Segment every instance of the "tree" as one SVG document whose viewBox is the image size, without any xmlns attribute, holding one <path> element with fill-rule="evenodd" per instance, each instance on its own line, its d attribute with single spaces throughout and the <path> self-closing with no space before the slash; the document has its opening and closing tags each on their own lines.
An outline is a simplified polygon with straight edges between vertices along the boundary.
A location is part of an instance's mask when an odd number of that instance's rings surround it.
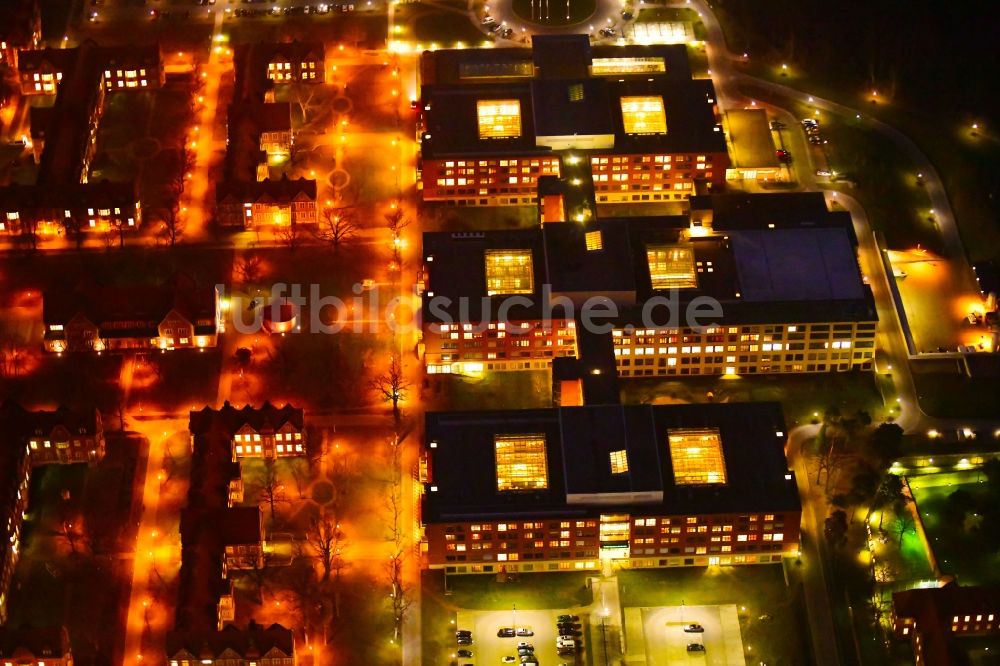
<svg viewBox="0 0 1000 666">
<path fill-rule="evenodd" d="M 273 232 L 276 240 L 293 252 L 298 248 L 301 243 L 302 237 L 302 229 L 294 220 L 290 220 L 288 224 L 277 224 L 273 225 Z"/>
<path fill-rule="evenodd" d="M 401 633 L 407 611 L 412 601 L 410 597 L 410 589 L 403 578 L 403 567 L 406 556 L 406 533 L 403 523 L 403 512 L 401 484 L 397 477 L 390 485 L 390 491 L 386 501 L 389 517 L 389 539 L 392 544 L 392 551 L 385 566 L 386 573 L 390 587 L 391 606 L 394 629 L 394 637 L 398 639 Z"/>
<path fill-rule="evenodd" d="M 853 476 L 851 480 L 851 484 L 847 494 L 851 505 L 854 506 L 870 502 L 878 489 L 881 479 L 881 475 L 875 470 L 867 466 L 862 466 Z"/>
<path fill-rule="evenodd" d="M 276 504 L 286 501 L 284 484 L 281 483 L 278 477 L 274 458 L 266 458 L 265 465 L 264 475 L 260 485 L 260 500 L 268 505 L 272 524 L 274 523 L 276 515 Z"/>
<path fill-rule="evenodd" d="M 847 541 L 848 524 L 846 512 L 838 509 L 825 519 L 824 528 L 824 534 L 829 544 L 833 547 L 839 547 L 845 545 Z"/>
<path fill-rule="evenodd" d="M 262 267 L 262 261 L 259 255 L 253 254 L 248 254 L 240 259 L 236 265 L 236 272 L 241 282 L 245 286 L 255 282 L 259 279 Z"/>
<path fill-rule="evenodd" d="M 402 365 L 398 356 L 393 354 L 389 367 L 386 372 L 374 379 L 372 383 L 373 387 L 384 401 L 391 403 L 396 434 L 398 438 L 401 422 L 401 412 L 399 404 L 404 398 L 411 384 L 404 378 Z"/>
<path fill-rule="evenodd" d="M 21 245 L 25 246 L 32 252 L 37 251 L 39 219 L 36 212 L 30 211 L 21 215 L 19 219 L 19 223 L 17 240 Z"/>
<path fill-rule="evenodd" d="M 316 238 L 332 246 L 335 251 L 339 250 L 340 245 L 349 241 L 356 236 L 359 228 L 355 206 L 332 206 L 323 209 L 320 221 L 315 232 Z"/>
<path fill-rule="evenodd" d="M 84 237 L 84 226 L 82 217 L 78 214 L 76 210 L 69 210 L 70 215 L 63 218 L 62 223 L 66 234 L 74 239 L 77 251 L 81 249 Z"/>
<path fill-rule="evenodd" d="M 392 238 L 393 254 L 393 260 L 396 271 L 400 269 L 401 263 L 401 235 L 403 230 L 411 224 L 412 220 L 406 216 L 398 206 L 384 216 Z"/>
<path fill-rule="evenodd" d="M 181 203 L 181 199 L 192 170 L 195 165 L 195 154 L 189 149 L 189 144 L 185 141 L 176 150 L 175 164 L 164 190 L 164 201 L 160 211 L 160 218 L 162 222 L 161 236 L 168 242 L 170 246 L 174 246 L 184 231 L 186 219 Z"/>
<path fill-rule="evenodd" d="M 313 105 L 313 101 L 319 86 L 313 84 L 297 82 L 291 85 L 292 91 L 292 98 L 294 102 L 298 106 L 301 117 L 301 121 L 303 125 L 308 125 L 308 112 Z"/>
<path fill-rule="evenodd" d="M 878 469 L 886 469 L 895 460 L 899 457 L 902 451 L 903 430 L 897 423 L 882 423 L 871 434 L 867 447 L 869 455 Z"/>
<path fill-rule="evenodd" d="M 239 347 L 234 354 L 233 359 L 239 369 L 240 375 L 241 377 L 245 370 L 249 368 L 252 362 L 252 353 L 251 349 L 244 347 Z"/>
<path fill-rule="evenodd" d="M 905 503 L 907 499 L 904 493 L 904 486 L 902 480 L 898 475 L 888 473 L 884 474 L 872 498 L 866 520 L 869 518 L 874 511 L 881 509 L 879 524 L 879 528 L 881 528 L 885 512 L 884 509 L 897 503 Z"/>
<path fill-rule="evenodd" d="M 900 502 L 894 505 L 895 519 L 892 526 L 892 531 L 898 538 L 899 545 L 901 548 L 903 539 L 906 533 L 911 533 L 915 532 L 915 521 L 911 512 L 905 503 Z"/>
<path fill-rule="evenodd" d="M 27 347 L 14 329 L 5 326 L 0 329 L 0 376 L 7 378 L 19 377 L 28 358 L 28 352 Z"/>
<path fill-rule="evenodd" d="M 332 514 L 323 509 L 318 516 L 313 518 L 306 532 L 306 540 L 313 549 L 322 566 L 323 574 L 321 579 L 324 583 L 329 581 L 332 572 L 335 576 L 338 581 L 345 564 L 343 554 L 346 544 L 343 533 L 337 518 L 336 507 Z"/>
</svg>

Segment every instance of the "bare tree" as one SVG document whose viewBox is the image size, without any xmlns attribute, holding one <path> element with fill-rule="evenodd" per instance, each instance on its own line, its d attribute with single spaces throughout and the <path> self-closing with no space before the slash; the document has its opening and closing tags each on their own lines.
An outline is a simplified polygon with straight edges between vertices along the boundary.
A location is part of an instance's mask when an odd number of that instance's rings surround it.
<svg viewBox="0 0 1000 666">
<path fill-rule="evenodd" d="M 303 234 L 301 227 L 292 219 L 288 224 L 277 224 L 273 225 L 273 231 L 275 239 L 290 250 L 294 252 L 300 246 Z"/>
<path fill-rule="evenodd" d="M 898 537 L 899 546 L 902 547 L 902 542 L 906 534 L 915 532 L 915 522 L 912 514 L 908 506 L 901 502 L 894 507 L 896 513 L 896 517 L 892 526 L 893 533 Z"/>
<path fill-rule="evenodd" d="M 274 523 L 276 514 L 276 505 L 286 501 L 284 484 L 281 483 L 278 477 L 274 458 L 269 458 L 265 460 L 265 466 L 264 475 L 260 484 L 260 500 L 268 505 L 272 524 Z"/>
<path fill-rule="evenodd" d="M 59 523 L 58 527 L 52 531 L 52 535 L 64 538 L 70 547 L 71 555 L 78 555 L 77 543 L 83 539 L 83 535 L 78 531 L 78 527 L 68 518 L 64 518 Z"/>
<path fill-rule="evenodd" d="M 308 112 L 312 108 L 314 99 L 319 86 L 313 83 L 298 82 L 293 84 L 293 89 L 292 98 L 294 102 L 298 107 L 303 125 L 308 125 Z"/>
<path fill-rule="evenodd" d="M 255 254 L 248 254 L 239 260 L 236 266 L 236 271 L 242 283 L 246 285 L 256 282 L 259 279 L 262 267 L 262 262 L 260 256 Z"/>
<path fill-rule="evenodd" d="M 39 220 L 36 211 L 30 211 L 21 215 L 19 221 L 17 241 L 28 249 L 33 252 L 37 250 Z"/>
<path fill-rule="evenodd" d="M 0 329 L 0 376 L 10 378 L 20 376 L 28 357 L 28 350 L 14 330 L 6 328 Z"/>
<path fill-rule="evenodd" d="M 77 250 L 81 250 L 84 237 L 84 228 L 83 220 L 76 210 L 70 210 L 68 216 L 64 216 L 62 223 L 67 236 L 73 237 Z"/>
<path fill-rule="evenodd" d="M 327 207 L 322 211 L 320 221 L 314 234 L 318 239 L 332 246 L 335 251 L 339 250 L 341 244 L 346 243 L 356 236 L 359 229 L 356 207 L 351 206 L 333 206 Z"/>
<path fill-rule="evenodd" d="M 391 483 L 386 503 L 388 512 L 388 535 L 392 545 L 392 551 L 385 565 L 385 570 L 390 588 L 391 607 L 394 629 L 394 638 L 399 639 L 406 614 L 412 602 L 410 586 L 404 581 L 403 568 L 406 557 L 406 531 L 403 522 L 403 511 L 401 485 L 398 478 Z"/>
<path fill-rule="evenodd" d="M 330 579 L 331 573 L 335 573 L 338 580 L 345 565 L 343 554 L 346 543 L 337 518 L 337 511 L 335 507 L 332 513 L 324 510 L 311 521 L 306 533 L 306 540 L 315 552 L 323 571 L 321 581 L 325 583 Z"/>
<path fill-rule="evenodd" d="M 159 212 L 160 218 L 163 225 L 160 234 L 171 246 L 175 245 L 184 231 L 186 220 L 185 212 L 181 205 L 181 198 L 185 190 L 186 184 L 195 165 L 195 156 L 185 140 L 176 150 L 176 158 L 173 171 L 164 188 L 164 202 Z"/>
<path fill-rule="evenodd" d="M 411 384 L 404 377 L 402 364 L 398 356 L 394 354 L 391 359 L 389 368 L 384 373 L 373 380 L 372 385 L 382 399 L 382 400 L 391 403 L 396 434 L 398 438 L 402 417 L 401 410 L 399 406 L 400 401 L 404 399 Z"/>
<path fill-rule="evenodd" d="M 401 264 L 401 237 L 402 231 L 412 223 L 412 220 L 405 215 L 398 206 L 384 216 L 392 238 L 393 252 L 393 260 L 396 268 L 398 271 Z"/>
</svg>

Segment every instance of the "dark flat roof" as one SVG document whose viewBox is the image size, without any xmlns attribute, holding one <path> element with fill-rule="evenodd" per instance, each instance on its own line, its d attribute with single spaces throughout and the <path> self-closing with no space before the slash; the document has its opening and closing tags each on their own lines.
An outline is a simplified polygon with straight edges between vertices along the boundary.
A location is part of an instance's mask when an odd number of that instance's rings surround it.
<svg viewBox="0 0 1000 666">
<path fill-rule="evenodd" d="M 546 76 L 544 65 L 549 64 L 549 71 L 559 78 L 579 78 L 581 70 L 586 75 L 588 69 L 580 67 L 579 62 L 568 67 L 551 61 L 587 58 L 587 66 L 595 58 L 663 58 L 665 71 L 658 76 L 679 80 L 687 80 L 692 78 L 686 45 L 590 45 L 589 57 L 580 45 L 567 48 L 567 42 L 590 41 L 583 35 L 534 35 L 532 39 L 532 48 L 444 49 L 423 52 L 420 61 L 421 84 L 426 86 L 477 82 L 484 79 L 532 78 L 537 61 L 542 70 L 542 76 Z M 647 73 L 635 74 L 615 74 L 613 78 L 648 77 Z"/>
<path fill-rule="evenodd" d="M 608 135 L 614 132 L 613 119 L 610 106 L 612 102 L 606 82 L 602 80 L 581 78 L 561 80 L 534 80 L 530 85 L 533 112 L 534 132 L 537 136 L 596 135 Z"/>
<path fill-rule="evenodd" d="M 621 505 L 622 510 L 676 514 L 722 514 L 764 511 L 796 511 L 800 506 L 794 477 L 788 469 L 783 450 L 785 423 L 778 403 L 729 403 L 686 405 L 613 405 L 527 410 L 427 413 L 426 430 L 432 480 L 424 499 L 423 518 L 428 523 L 514 517 L 593 515 L 608 511 L 608 505 L 568 504 L 566 494 L 663 492 L 663 503 Z M 667 436 L 670 430 L 707 427 L 719 429 L 728 481 L 723 485 L 676 485 L 674 479 Z M 494 438 L 500 434 L 543 434 L 546 442 L 548 489 L 523 492 L 497 492 Z M 625 449 L 629 471 L 624 474 L 611 474 L 609 452 Z"/>
<path fill-rule="evenodd" d="M 767 301 L 855 300 L 863 298 L 864 290 L 852 240 L 842 228 L 777 229 L 743 230 L 732 233 L 733 250 L 742 298 L 748 301 Z"/>
<path fill-rule="evenodd" d="M 424 322 L 442 321 L 441 312 L 458 322 L 464 314 L 472 322 L 496 313 L 503 296 L 487 297 L 484 255 L 487 249 L 524 249 L 533 253 L 534 292 L 528 296 L 532 304 L 510 310 L 511 319 L 539 318 L 545 305 L 543 286 L 550 285 L 552 295 L 569 295 L 579 306 L 590 296 L 604 295 L 620 307 L 617 322 L 641 325 L 642 306 L 652 297 L 670 294 L 652 288 L 646 251 L 654 246 L 683 244 L 693 250 L 697 288 L 681 289 L 677 297 L 682 307 L 701 296 L 710 296 L 723 305 L 722 324 L 844 321 L 877 321 L 871 289 L 863 283 L 856 256 L 856 242 L 849 214 L 811 211 L 817 200 L 824 206 L 821 193 L 806 200 L 793 194 L 789 203 L 803 211 L 804 217 L 759 215 L 744 220 L 741 207 L 716 219 L 712 235 L 688 236 L 686 217 L 603 218 L 584 225 L 575 222 L 547 223 L 538 228 L 460 233 L 436 232 L 424 233 L 424 255 L 427 260 L 427 291 L 452 299 L 451 305 L 431 311 L 425 297 Z M 587 232 L 600 232 L 602 250 L 586 250 Z M 782 195 L 754 195 L 769 198 L 762 206 L 780 208 Z M 469 300 L 465 313 L 458 308 L 461 297 Z"/>
<path fill-rule="evenodd" d="M 714 112 L 715 92 L 709 79 L 692 80 L 684 45 L 652 46 L 591 47 L 587 35 L 535 35 L 531 49 L 471 49 L 425 52 L 421 59 L 422 98 L 426 131 L 432 138 L 423 140 L 422 155 L 428 159 L 452 156 L 484 156 L 516 153 L 528 155 L 549 152 L 548 148 L 535 146 L 535 136 L 614 135 L 614 153 L 659 151 L 693 153 L 726 152 L 725 136 L 716 123 Z M 475 101 L 482 99 L 518 99 L 521 103 L 522 135 L 516 139 L 479 139 Z M 620 100 L 624 96 L 659 96 L 663 98 L 668 132 L 660 135 L 629 135 L 624 132 Z M 592 58 L 662 58 L 665 71 L 590 75 Z"/>
<path fill-rule="evenodd" d="M 425 135 L 421 145 L 424 159 L 443 158 L 449 156 L 487 156 L 497 154 L 549 154 L 549 147 L 535 145 L 537 136 L 566 136 L 590 134 L 609 134 L 614 136 L 614 148 L 603 151 L 623 154 L 636 152 L 693 153 L 727 152 L 724 134 L 718 127 L 713 110 L 715 95 L 711 80 L 674 80 L 661 76 L 649 80 L 592 78 L 584 80 L 540 80 L 471 85 L 423 87 Z M 477 101 L 515 99 L 520 102 L 521 136 L 514 138 L 480 139 L 478 128 Z M 620 98 L 630 96 L 662 96 L 667 129 L 666 134 L 625 134 Z M 572 85 L 583 85 L 583 102 L 572 102 L 568 95 Z"/>
</svg>

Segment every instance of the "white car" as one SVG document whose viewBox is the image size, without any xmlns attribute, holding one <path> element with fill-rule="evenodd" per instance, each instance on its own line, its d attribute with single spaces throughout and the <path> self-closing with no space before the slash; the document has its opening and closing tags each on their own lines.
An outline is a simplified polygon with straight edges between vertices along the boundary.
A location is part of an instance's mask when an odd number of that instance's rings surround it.
<svg viewBox="0 0 1000 666">
<path fill-rule="evenodd" d="M 481 24 L 484 25 L 489 25 L 495 23 L 495 18 L 491 16 L 487 15 L 488 16 L 484 16 L 481 20 Z"/>
</svg>

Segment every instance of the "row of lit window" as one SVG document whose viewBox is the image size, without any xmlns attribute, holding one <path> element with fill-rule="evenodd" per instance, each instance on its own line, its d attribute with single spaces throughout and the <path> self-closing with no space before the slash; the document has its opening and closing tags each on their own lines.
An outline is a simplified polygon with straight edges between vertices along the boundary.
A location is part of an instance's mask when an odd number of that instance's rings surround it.
<svg viewBox="0 0 1000 666">
<path fill-rule="evenodd" d="M 235 449 L 237 455 L 262 454 L 262 446 L 258 444 L 256 445 L 236 445 Z M 288 453 L 301 453 L 303 449 L 301 444 L 287 445 L 280 444 L 276 445 L 277 454 Z"/>
<path fill-rule="evenodd" d="M 591 162 L 592 166 L 596 166 L 612 164 L 646 163 L 653 162 L 661 164 L 674 162 L 675 163 L 681 163 L 689 161 L 686 155 L 641 155 L 638 156 L 591 157 Z M 697 163 L 711 162 L 712 156 L 699 155 L 695 159 Z"/>
<path fill-rule="evenodd" d="M 236 442 L 240 442 L 244 441 L 248 442 L 252 441 L 256 442 L 261 441 L 261 434 L 236 434 L 234 438 Z M 293 439 L 297 441 L 301 440 L 301 433 L 277 433 L 275 436 L 276 441 L 293 441 Z"/>
<path fill-rule="evenodd" d="M 536 160 L 538 159 L 520 161 L 516 159 L 508 160 L 490 160 L 468 161 L 447 161 L 444 163 L 446 168 L 458 167 L 485 166 L 492 166 L 515 167 L 521 165 L 527 165 L 533 167 L 538 167 L 558 169 L 559 165 L 558 159 Z"/>
</svg>

